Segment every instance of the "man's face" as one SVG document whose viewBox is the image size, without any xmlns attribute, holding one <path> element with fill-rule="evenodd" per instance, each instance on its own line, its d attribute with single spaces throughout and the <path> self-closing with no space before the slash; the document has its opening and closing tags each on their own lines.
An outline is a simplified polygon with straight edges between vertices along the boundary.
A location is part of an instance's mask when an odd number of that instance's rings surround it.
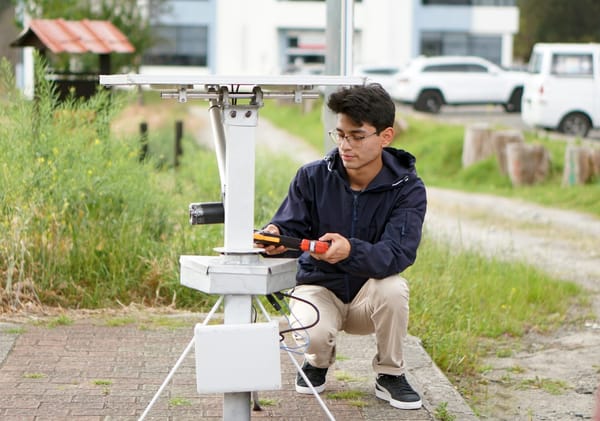
<svg viewBox="0 0 600 421">
<path fill-rule="evenodd" d="M 358 126 L 349 118 L 344 114 L 338 114 L 337 119 L 335 133 L 337 133 L 339 154 L 346 169 L 353 170 L 365 169 L 371 166 L 380 166 L 382 149 L 390 143 L 391 137 L 389 134 L 389 128 L 378 134 L 375 128 L 369 124 L 365 124 Z"/>
</svg>

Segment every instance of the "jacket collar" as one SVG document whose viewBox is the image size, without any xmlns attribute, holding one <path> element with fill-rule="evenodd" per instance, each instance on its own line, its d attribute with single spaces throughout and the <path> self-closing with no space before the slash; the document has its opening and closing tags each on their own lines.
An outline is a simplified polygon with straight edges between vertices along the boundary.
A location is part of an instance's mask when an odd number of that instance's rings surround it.
<svg viewBox="0 0 600 421">
<path fill-rule="evenodd" d="M 371 187 L 384 185 L 391 186 L 396 185 L 410 173 L 416 173 L 415 163 L 416 159 L 413 155 L 408 152 L 401 149 L 388 147 L 384 148 L 382 157 L 383 161 L 383 168 L 371 183 Z M 341 161 L 338 149 L 334 148 L 324 158 L 328 171 L 337 173 L 345 179 L 346 172 Z"/>
</svg>

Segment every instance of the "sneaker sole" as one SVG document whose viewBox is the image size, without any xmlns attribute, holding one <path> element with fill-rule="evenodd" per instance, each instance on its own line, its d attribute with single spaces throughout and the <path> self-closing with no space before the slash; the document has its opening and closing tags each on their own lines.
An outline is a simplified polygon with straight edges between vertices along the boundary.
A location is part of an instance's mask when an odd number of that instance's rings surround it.
<svg viewBox="0 0 600 421">
<path fill-rule="evenodd" d="M 296 392 L 300 394 L 313 394 L 313 392 L 311 388 L 307 386 L 301 386 L 297 384 L 296 383 L 295 388 Z M 320 394 L 321 393 L 325 390 L 325 384 L 323 384 L 319 386 L 313 386 L 316 392 Z"/>
<path fill-rule="evenodd" d="M 387 401 L 392 406 L 399 409 L 420 409 L 422 406 L 422 401 L 420 400 L 413 402 L 405 402 L 394 400 L 392 399 L 390 394 L 387 391 L 376 388 L 375 390 L 375 394 L 377 398 Z"/>
</svg>

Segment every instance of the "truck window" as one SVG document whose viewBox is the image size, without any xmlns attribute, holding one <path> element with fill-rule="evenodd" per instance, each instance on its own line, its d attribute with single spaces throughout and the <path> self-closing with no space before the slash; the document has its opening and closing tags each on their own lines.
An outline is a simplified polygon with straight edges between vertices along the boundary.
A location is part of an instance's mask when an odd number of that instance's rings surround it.
<svg viewBox="0 0 600 421">
<path fill-rule="evenodd" d="M 552 61 L 551 74 L 559 76 L 574 76 L 578 77 L 583 76 L 593 76 L 593 62 L 591 54 L 577 54 L 555 53 L 552 57 Z"/>
<path fill-rule="evenodd" d="M 536 53 L 534 52 L 531 57 L 529 63 L 528 68 L 528 72 L 531 73 L 538 74 L 541 72 L 542 64 L 542 59 L 543 55 L 540 53 Z"/>
</svg>

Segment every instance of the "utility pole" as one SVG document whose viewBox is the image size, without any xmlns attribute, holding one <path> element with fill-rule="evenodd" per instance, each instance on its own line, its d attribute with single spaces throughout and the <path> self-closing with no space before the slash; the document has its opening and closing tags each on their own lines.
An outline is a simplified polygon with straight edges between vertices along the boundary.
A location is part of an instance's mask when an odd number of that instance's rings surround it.
<svg viewBox="0 0 600 421">
<path fill-rule="evenodd" d="M 326 11 L 327 15 L 326 26 L 326 43 L 325 74 L 330 75 L 335 75 L 348 76 L 352 74 L 353 53 L 353 43 L 354 21 L 353 15 L 354 9 L 354 0 L 326 0 Z M 327 153 L 332 147 L 327 131 L 335 127 L 335 117 L 329 110 L 326 105 L 329 96 L 336 88 L 327 86 L 324 92 L 324 102 L 321 117 L 323 128 L 324 149 Z"/>
</svg>

